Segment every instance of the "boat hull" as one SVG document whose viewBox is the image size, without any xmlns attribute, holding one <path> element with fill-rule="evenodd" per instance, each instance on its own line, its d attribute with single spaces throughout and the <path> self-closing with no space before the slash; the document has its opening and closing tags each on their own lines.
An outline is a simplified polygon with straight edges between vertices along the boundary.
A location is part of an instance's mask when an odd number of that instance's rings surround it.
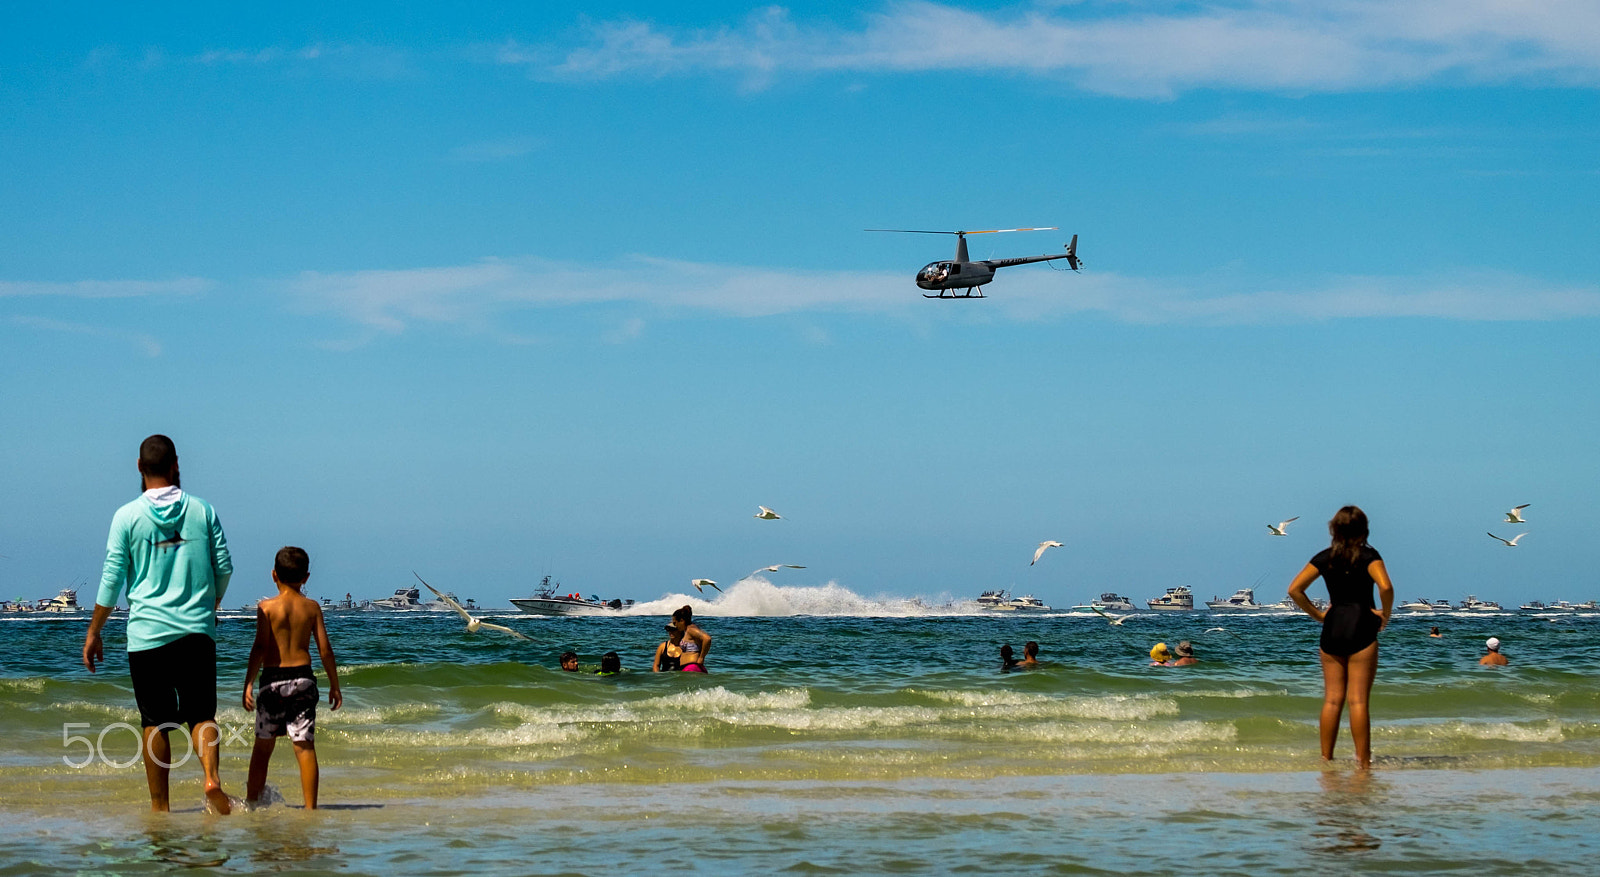
<svg viewBox="0 0 1600 877">
<path fill-rule="evenodd" d="M 566 616 L 615 614 L 617 610 L 607 605 L 569 599 L 531 597 L 529 598 L 514 598 L 510 602 L 521 611 L 528 614 L 548 616 Z"/>
</svg>

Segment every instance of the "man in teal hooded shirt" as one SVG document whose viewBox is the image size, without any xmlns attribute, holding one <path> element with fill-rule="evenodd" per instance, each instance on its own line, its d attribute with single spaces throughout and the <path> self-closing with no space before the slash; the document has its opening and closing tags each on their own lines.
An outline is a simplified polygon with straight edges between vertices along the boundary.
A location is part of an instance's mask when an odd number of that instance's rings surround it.
<svg viewBox="0 0 1600 877">
<path fill-rule="evenodd" d="M 182 491 L 175 447 L 167 436 L 152 435 L 141 444 L 138 465 L 142 480 L 143 495 L 117 510 L 111 525 L 103 574 L 83 651 L 83 662 L 92 674 L 104 656 L 101 631 L 126 586 L 129 606 L 127 641 L 130 675 L 141 717 L 143 744 L 141 748 L 153 810 L 169 810 L 169 769 L 173 761 L 168 732 L 186 725 L 205 774 L 205 795 L 213 808 L 226 814 L 231 807 L 219 778 L 219 735 L 216 723 L 216 669 L 215 618 L 233 569 L 224 534 L 216 513 L 206 501 Z"/>
</svg>

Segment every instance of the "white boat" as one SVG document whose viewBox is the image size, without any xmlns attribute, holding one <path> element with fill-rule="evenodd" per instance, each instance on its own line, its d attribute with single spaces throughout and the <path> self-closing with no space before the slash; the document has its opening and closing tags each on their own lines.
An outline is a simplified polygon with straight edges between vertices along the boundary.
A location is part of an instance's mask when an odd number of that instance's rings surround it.
<svg viewBox="0 0 1600 877">
<path fill-rule="evenodd" d="M 371 608 L 383 610 L 416 610 L 421 609 L 423 605 L 420 600 L 420 589 L 413 587 L 402 587 L 396 589 L 393 595 L 389 597 L 371 601 Z"/>
<path fill-rule="evenodd" d="M 976 600 L 979 606 L 986 609 L 1002 609 L 1008 600 L 1008 592 L 1004 590 L 983 591 Z"/>
<path fill-rule="evenodd" d="M 1129 598 L 1112 592 L 1101 593 L 1098 598 L 1086 604 L 1081 604 L 1071 607 L 1075 611 L 1128 612 L 1136 611 L 1136 607 Z"/>
<path fill-rule="evenodd" d="M 1466 599 L 1457 608 L 1464 611 L 1503 611 L 1501 605 L 1492 601 L 1480 601 L 1473 595 L 1468 595 Z"/>
<path fill-rule="evenodd" d="M 1151 610 L 1169 611 L 1191 611 L 1195 608 L 1191 590 L 1187 585 L 1172 588 L 1168 588 L 1162 596 L 1146 601 Z"/>
<path fill-rule="evenodd" d="M 1253 588 L 1240 588 L 1233 595 L 1225 600 L 1214 597 L 1212 601 L 1207 601 L 1206 605 L 1212 611 L 1248 612 L 1253 611 L 1264 611 L 1270 608 L 1255 602 Z"/>
<path fill-rule="evenodd" d="M 1004 605 L 1007 609 L 1018 611 L 1052 611 L 1050 607 L 1037 598 L 1030 595 L 1023 595 L 1010 600 Z"/>
<path fill-rule="evenodd" d="M 1524 611 L 1536 612 L 1541 611 L 1548 611 L 1556 607 L 1547 605 L 1540 601 L 1532 600 L 1519 606 L 1519 610 Z"/>
<path fill-rule="evenodd" d="M 1600 601 L 1590 600 L 1572 607 L 1571 608 L 1577 611 L 1586 611 L 1584 612 L 1600 611 Z"/>
<path fill-rule="evenodd" d="M 510 602 L 521 611 L 530 614 L 552 616 L 591 615 L 613 613 L 632 606 L 636 601 L 616 599 L 605 601 L 596 596 L 585 598 L 578 593 L 557 595 L 554 590 L 560 583 L 553 583 L 550 576 L 545 576 L 534 595 L 524 598 L 513 598 Z"/>
<path fill-rule="evenodd" d="M 53 613 L 75 613 L 84 610 L 77 602 L 77 589 L 62 589 L 55 597 L 41 599 L 36 602 L 35 611 Z"/>
<path fill-rule="evenodd" d="M 1276 603 L 1262 605 L 1261 610 L 1267 612 L 1299 612 L 1303 610 L 1290 598 L 1286 598 Z M 1327 610 L 1329 601 L 1320 598 L 1311 598 L 1312 605 L 1321 610 Z"/>
<path fill-rule="evenodd" d="M 1423 612 L 1432 611 L 1436 608 L 1434 604 L 1425 598 L 1400 604 L 1397 608 L 1402 611 L 1418 611 Z"/>
<path fill-rule="evenodd" d="M 445 612 L 455 612 L 454 608 L 444 601 L 436 599 L 422 604 L 421 608 L 426 611 Z M 454 600 L 464 608 L 470 611 L 480 610 L 473 597 L 463 601 L 453 592 L 446 592 L 450 599 Z"/>
</svg>

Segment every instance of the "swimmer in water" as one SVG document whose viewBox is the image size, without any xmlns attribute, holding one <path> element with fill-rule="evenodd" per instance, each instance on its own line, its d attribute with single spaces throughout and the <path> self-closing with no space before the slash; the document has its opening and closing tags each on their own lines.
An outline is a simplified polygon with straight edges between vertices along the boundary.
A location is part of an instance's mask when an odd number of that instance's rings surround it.
<svg viewBox="0 0 1600 877">
<path fill-rule="evenodd" d="M 1188 666 L 1199 663 L 1199 659 L 1195 657 L 1192 644 L 1188 641 L 1181 641 L 1176 648 L 1177 660 L 1172 664 L 1177 667 Z"/>
<path fill-rule="evenodd" d="M 1035 641 L 1027 641 L 1024 647 L 1024 656 L 1018 666 L 1024 668 L 1035 668 L 1041 665 L 1038 659 L 1039 644 Z"/>
<path fill-rule="evenodd" d="M 1000 651 L 1000 656 L 1002 664 L 1001 671 L 1008 671 L 1018 666 L 1020 662 L 1014 657 L 1014 651 L 1011 645 L 1007 644 L 1001 646 Z"/>
<path fill-rule="evenodd" d="M 713 638 L 694 623 L 692 606 L 686 605 L 673 612 L 671 627 L 680 635 L 681 654 L 679 658 L 681 672 L 708 672 L 706 661 Z"/>
<path fill-rule="evenodd" d="M 1485 643 L 1486 653 L 1479 661 L 1479 665 L 1490 666 L 1505 666 L 1510 662 L 1500 651 L 1500 640 L 1496 637 L 1489 637 Z"/>
<path fill-rule="evenodd" d="M 612 651 L 604 654 L 601 659 L 600 668 L 595 674 L 599 676 L 610 676 L 620 674 L 622 670 L 620 658 L 616 652 Z"/>
<path fill-rule="evenodd" d="M 559 661 L 560 669 L 565 672 L 577 672 L 578 668 L 578 657 L 576 653 L 572 651 L 567 651 L 560 656 Z"/>
<path fill-rule="evenodd" d="M 1150 656 L 1152 660 L 1151 666 L 1172 666 L 1172 654 L 1168 647 L 1164 642 L 1159 642 L 1150 650 Z"/>
<path fill-rule="evenodd" d="M 668 634 L 668 639 L 659 644 L 656 651 L 652 667 L 653 672 L 679 671 L 680 667 L 680 661 L 682 653 L 681 643 L 683 635 L 675 624 L 667 624 L 664 629 Z"/>
<path fill-rule="evenodd" d="M 1442 634 L 1437 626 L 1432 626 L 1428 635 L 1431 638 L 1442 638 Z"/>
</svg>

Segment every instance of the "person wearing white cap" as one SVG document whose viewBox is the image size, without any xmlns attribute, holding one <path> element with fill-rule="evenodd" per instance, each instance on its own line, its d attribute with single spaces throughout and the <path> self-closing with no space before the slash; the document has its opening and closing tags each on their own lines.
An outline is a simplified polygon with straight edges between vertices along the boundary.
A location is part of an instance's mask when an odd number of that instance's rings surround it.
<svg viewBox="0 0 1600 877">
<path fill-rule="evenodd" d="M 1508 659 L 1499 651 L 1501 643 L 1497 637 L 1489 637 L 1485 644 L 1487 652 L 1479 661 L 1480 665 L 1501 666 L 1509 664 Z"/>
</svg>

